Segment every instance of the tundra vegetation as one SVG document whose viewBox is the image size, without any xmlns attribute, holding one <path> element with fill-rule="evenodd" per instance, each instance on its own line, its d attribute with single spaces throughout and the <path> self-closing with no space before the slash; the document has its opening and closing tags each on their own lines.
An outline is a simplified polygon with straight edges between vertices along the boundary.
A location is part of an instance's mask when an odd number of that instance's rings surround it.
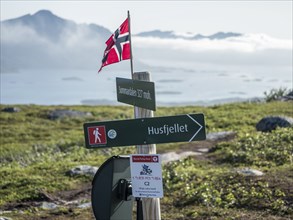
<svg viewBox="0 0 293 220">
<path fill-rule="evenodd" d="M 234 138 L 213 143 L 203 142 L 159 144 L 157 148 L 157 153 L 191 151 L 208 145 L 209 151 L 199 156 L 191 156 L 182 160 L 171 162 L 163 165 L 164 197 L 161 201 L 161 213 L 163 219 L 293 219 L 293 127 L 280 128 L 268 133 L 257 132 L 255 126 L 259 120 L 268 115 L 279 115 L 293 117 L 293 102 L 270 101 L 272 102 L 237 103 L 218 105 L 206 107 L 190 106 L 182 107 L 161 107 L 155 112 L 155 116 L 167 116 L 191 113 L 204 113 L 206 120 L 206 132 L 232 131 L 237 133 Z M 116 120 L 133 118 L 133 108 L 129 106 L 57 106 L 15 105 L 21 111 L 12 113 L 0 111 L 1 126 L 0 135 L 1 144 L 0 161 L 0 215 L 13 219 L 94 219 L 91 208 L 83 209 L 62 204 L 54 209 L 43 209 L 39 204 L 43 201 L 59 202 L 63 200 L 83 199 L 83 202 L 90 202 L 90 190 L 92 177 L 83 175 L 71 176 L 66 175 L 67 171 L 76 166 L 81 165 L 100 166 L 109 156 L 135 153 L 135 147 L 119 147 L 95 150 L 84 148 L 83 122 Z M 54 109 L 67 109 L 88 112 L 93 114 L 85 117 L 63 118 L 52 120 L 47 117 Z M 245 168 L 251 168 L 264 172 L 263 176 L 249 176 L 240 174 L 236 171 Z M 11 106 L 5 105 L 0 105 L 0 110 Z M 70 196 L 73 192 L 80 197 Z"/>
</svg>

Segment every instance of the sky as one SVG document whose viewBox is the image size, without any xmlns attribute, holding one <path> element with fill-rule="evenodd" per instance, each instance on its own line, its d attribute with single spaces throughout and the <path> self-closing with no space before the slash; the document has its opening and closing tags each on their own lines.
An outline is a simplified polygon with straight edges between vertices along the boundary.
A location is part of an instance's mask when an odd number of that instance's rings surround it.
<svg viewBox="0 0 293 220">
<path fill-rule="evenodd" d="M 263 1 L 261 0 L 249 1 L 149 1 L 62 1 L 52 0 L 48 1 L 40 0 L 28 1 L 20 0 L 16 1 L 12 0 L 1 0 L 1 21 L 21 16 L 27 14 L 33 14 L 42 9 L 46 9 L 63 18 L 72 20 L 78 23 L 94 23 L 105 27 L 112 31 L 117 29 L 127 16 L 127 11 L 130 10 L 131 20 L 131 29 L 133 34 L 157 29 L 165 31 L 170 30 L 181 33 L 191 32 L 191 33 L 208 35 L 213 34 L 219 31 L 245 33 L 261 33 L 269 35 L 276 38 L 285 39 L 292 39 L 293 17 L 292 18 L 293 0 Z"/>
</svg>

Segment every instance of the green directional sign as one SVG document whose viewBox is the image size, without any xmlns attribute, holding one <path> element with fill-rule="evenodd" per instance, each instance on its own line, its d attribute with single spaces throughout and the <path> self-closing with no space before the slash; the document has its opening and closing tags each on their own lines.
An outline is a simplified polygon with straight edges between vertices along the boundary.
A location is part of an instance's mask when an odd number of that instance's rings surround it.
<svg viewBox="0 0 293 220">
<path fill-rule="evenodd" d="M 188 114 L 184 115 L 161 117 L 147 118 L 124 120 L 84 123 L 85 142 L 87 148 L 96 148 L 120 146 L 140 145 L 161 143 L 182 142 L 187 142 L 205 140 L 206 138 L 204 115 L 202 114 Z"/>
<path fill-rule="evenodd" d="M 116 81 L 117 100 L 120 102 L 147 109 L 153 110 L 155 111 L 156 109 L 155 92 L 154 82 L 135 80 L 128 79 L 122 78 L 118 78 L 117 76 Z"/>
</svg>

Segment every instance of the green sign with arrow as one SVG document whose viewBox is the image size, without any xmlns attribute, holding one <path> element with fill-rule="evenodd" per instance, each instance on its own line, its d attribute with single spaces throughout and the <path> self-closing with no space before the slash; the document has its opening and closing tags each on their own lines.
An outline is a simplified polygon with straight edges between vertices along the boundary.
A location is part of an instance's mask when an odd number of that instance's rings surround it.
<svg viewBox="0 0 293 220">
<path fill-rule="evenodd" d="M 204 115 L 202 114 L 188 114 L 184 115 L 161 117 L 147 118 L 124 120 L 84 123 L 85 142 L 87 148 L 98 148 L 107 147 L 124 146 L 139 145 L 163 143 L 182 142 L 187 142 L 205 140 L 206 138 Z"/>
</svg>

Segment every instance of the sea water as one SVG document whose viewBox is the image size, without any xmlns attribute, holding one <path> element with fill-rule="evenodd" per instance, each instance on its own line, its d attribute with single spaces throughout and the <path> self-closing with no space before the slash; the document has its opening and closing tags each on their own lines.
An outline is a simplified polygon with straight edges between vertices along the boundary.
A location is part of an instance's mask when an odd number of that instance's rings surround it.
<svg viewBox="0 0 293 220">
<path fill-rule="evenodd" d="M 155 84 L 156 101 L 158 106 L 171 105 L 204 105 L 258 98 L 264 97 L 264 92 L 272 89 L 283 88 L 292 89 L 292 67 L 281 67 L 274 68 L 258 67 L 231 68 L 189 69 L 171 68 L 166 69 L 162 68 L 153 69 L 150 73 L 152 80 Z M 116 77 L 131 78 L 130 71 L 113 71 L 105 68 L 99 75 L 96 70 L 40 69 L 23 70 L 16 72 L 1 73 L 1 104 L 30 104 L 53 105 L 106 104 L 113 105 L 122 104 L 117 102 L 116 83 Z"/>
</svg>

